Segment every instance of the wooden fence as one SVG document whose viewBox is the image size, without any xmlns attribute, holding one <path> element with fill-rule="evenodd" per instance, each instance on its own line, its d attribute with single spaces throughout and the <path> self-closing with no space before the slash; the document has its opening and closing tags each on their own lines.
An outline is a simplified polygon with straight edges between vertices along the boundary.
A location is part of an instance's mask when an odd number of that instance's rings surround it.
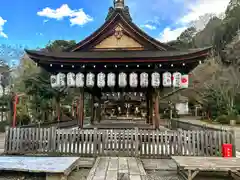
<svg viewBox="0 0 240 180">
<path fill-rule="evenodd" d="M 86 130 L 77 130 L 79 129 L 68 131 L 58 130 L 54 127 L 50 128 L 11 128 L 6 130 L 5 147 L 5 154 L 40 154 L 63 155 L 96 156 L 138 156 L 148 158 L 160 158 L 172 156 L 217 156 L 221 155 L 222 144 L 229 143 L 235 145 L 234 132 L 212 131 L 171 131 L 145 130 L 136 128 L 127 130 L 102 130 L 98 129 Z"/>
</svg>

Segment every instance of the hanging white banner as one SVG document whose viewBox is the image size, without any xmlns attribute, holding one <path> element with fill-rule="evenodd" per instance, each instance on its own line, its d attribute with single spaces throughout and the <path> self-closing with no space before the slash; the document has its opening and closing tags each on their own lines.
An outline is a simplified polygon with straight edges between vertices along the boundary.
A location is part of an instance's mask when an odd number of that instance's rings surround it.
<svg viewBox="0 0 240 180">
<path fill-rule="evenodd" d="M 101 74 L 100 72 L 97 76 L 97 85 L 100 89 L 101 88 L 105 87 L 106 83 L 105 79 L 106 77 L 106 75 L 105 74 L 101 72 Z"/>
<path fill-rule="evenodd" d="M 182 75 L 181 80 L 181 88 L 188 88 L 189 86 L 189 75 Z"/>
<path fill-rule="evenodd" d="M 151 79 L 151 83 L 152 87 L 156 88 L 160 86 L 160 74 L 158 72 L 154 72 L 153 74 L 152 72 Z"/>
<path fill-rule="evenodd" d="M 76 76 L 76 87 L 83 88 L 85 84 L 85 77 L 83 73 L 77 73 Z"/>
<path fill-rule="evenodd" d="M 86 77 L 86 86 L 89 87 L 94 87 L 95 83 L 95 75 L 92 73 L 88 73 Z"/>
<path fill-rule="evenodd" d="M 108 73 L 107 78 L 107 83 L 108 87 L 114 87 L 116 84 L 116 75 L 113 73 Z"/>
<path fill-rule="evenodd" d="M 63 73 L 58 73 L 57 76 L 57 83 L 59 87 L 63 87 L 66 86 L 66 82 L 65 81 L 66 75 Z"/>
<path fill-rule="evenodd" d="M 127 86 L 127 77 L 126 73 L 123 73 L 123 72 L 119 74 L 119 78 L 118 81 L 119 87 L 123 88 Z"/>
<path fill-rule="evenodd" d="M 60 86 L 57 81 L 57 76 L 55 75 L 51 75 L 50 78 L 50 83 L 52 88 L 55 88 Z"/>
<path fill-rule="evenodd" d="M 74 73 L 70 72 L 67 74 L 67 86 L 70 87 L 75 87 L 76 84 L 75 79 L 76 78 Z"/>
<path fill-rule="evenodd" d="M 133 72 L 133 74 L 132 72 L 129 76 L 129 83 L 130 87 L 135 88 L 138 86 L 138 74 Z"/>
<path fill-rule="evenodd" d="M 148 78 L 148 74 L 145 72 L 144 72 L 140 74 L 140 86 L 143 87 L 148 87 L 149 82 Z"/>
<path fill-rule="evenodd" d="M 182 76 L 180 72 L 177 72 L 173 73 L 172 79 L 172 83 L 173 87 L 179 88 L 181 85 L 181 76 Z"/>
<path fill-rule="evenodd" d="M 172 83 L 172 76 L 170 72 L 166 72 L 162 74 L 163 86 L 166 87 L 171 87 Z"/>
</svg>

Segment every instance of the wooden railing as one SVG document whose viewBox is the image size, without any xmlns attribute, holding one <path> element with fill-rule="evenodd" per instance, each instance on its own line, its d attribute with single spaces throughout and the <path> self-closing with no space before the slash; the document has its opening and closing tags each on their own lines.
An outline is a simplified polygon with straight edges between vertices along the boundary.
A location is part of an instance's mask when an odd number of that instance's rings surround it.
<svg viewBox="0 0 240 180">
<path fill-rule="evenodd" d="M 58 130 L 54 127 L 50 128 L 11 128 L 6 130 L 5 147 L 5 154 L 45 154 L 58 155 L 62 154 L 67 155 L 94 156 L 137 156 L 149 158 L 160 158 L 172 156 L 217 156 L 221 155 L 222 144 L 227 143 L 235 144 L 234 133 L 230 131 L 229 132 L 223 131 L 168 131 L 148 130 L 138 129 L 138 128 L 126 130 L 100 130 L 96 129 L 88 130 Z"/>
</svg>

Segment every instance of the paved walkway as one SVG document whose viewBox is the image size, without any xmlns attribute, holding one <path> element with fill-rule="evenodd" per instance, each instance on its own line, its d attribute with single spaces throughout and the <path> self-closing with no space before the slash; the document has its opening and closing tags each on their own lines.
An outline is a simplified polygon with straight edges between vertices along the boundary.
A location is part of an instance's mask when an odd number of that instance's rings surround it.
<svg viewBox="0 0 240 180">
<path fill-rule="evenodd" d="M 145 171 L 142 163 L 139 159 L 131 157 L 98 157 L 95 162 L 95 163 L 90 172 L 87 178 L 87 180 L 113 180 L 124 179 L 137 180 L 141 180 L 146 178 L 146 173 Z"/>
<path fill-rule="evenodd" d="M 4 151 L 5 135 L 5 133 L 0 133 L 0 153 L 1 155 Z"/>
<path fill-rule="evenodd" d="M 210 124 L 209 123 L 198 120 L 193 117 L 185 117 L 187 118 L 183 118 L 177 119 L 184 122 L 192 123 L 193 124 L 205 126 L 218 129 L 224 129 L 229 130 L 233 129 L 235 130 L 236 142 L 236 150 L 239 151 L 240 151 L 240 127 L 236 127 L 236 126 L 234 127 L 226 125 Z"/>
</svg>

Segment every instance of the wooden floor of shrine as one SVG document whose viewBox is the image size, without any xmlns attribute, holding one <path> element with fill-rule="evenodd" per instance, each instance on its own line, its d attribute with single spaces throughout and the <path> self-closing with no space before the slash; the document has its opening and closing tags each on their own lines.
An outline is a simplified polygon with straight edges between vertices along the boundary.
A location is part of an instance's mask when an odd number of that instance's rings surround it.
<svg viewBox="0 0 240 180">
<path fill-rule="evenodd" d="M 154 125 L 147 124 L 145 119 L 135 118 L 123 118 L 125 117 L 118 118 L 104 119 L 99 122 L 97 121 L 94 122 L 94 124 L 90 124 L 90 117 L 88 117 L 84 119 L 84 123 L 83 128 L 86 129 L 91 129 L 95 128 L 102 129 L 131 129 L 137 127 L 141 129 L 154 129 L 153 126 Z M 76 118 L 75 120 L 67 121 L 62 121 L 60 122 L 43 125 L 41 126 L 44 127 L 48 127 L 55 126 L 61 129 L 77 128 L 78 126 L 78 121 Z M 166 122 L 162 121 L 159 123 L 161 124 L 159 128 L 163 130 L 167 130 L 165 127 L 165 123 Z M 33 127 L 36 127 L 36 124 L 32 124 L 32 125 L 23 126 L 27 128 Z"/>
<path fill-rule="evenodd" d="M 98 124 L 98 121 L 91 125 L 92 124 L 85 124 L 84 126 L 84 130 L 85 128 L 88 129 L 96 128 L 101 129 L 131 129 L 137 127 L 141 129 L 154 129 L 153 125 L 147 124 L 146 121 L 142 120 L 131 120 L 113 119 L 104 119 L 106 120 L 101 120 Z M 168 129 L 163 126 L 160 126 L 160 129 L 165 130 L 167 130 Z"/>
</svg>

